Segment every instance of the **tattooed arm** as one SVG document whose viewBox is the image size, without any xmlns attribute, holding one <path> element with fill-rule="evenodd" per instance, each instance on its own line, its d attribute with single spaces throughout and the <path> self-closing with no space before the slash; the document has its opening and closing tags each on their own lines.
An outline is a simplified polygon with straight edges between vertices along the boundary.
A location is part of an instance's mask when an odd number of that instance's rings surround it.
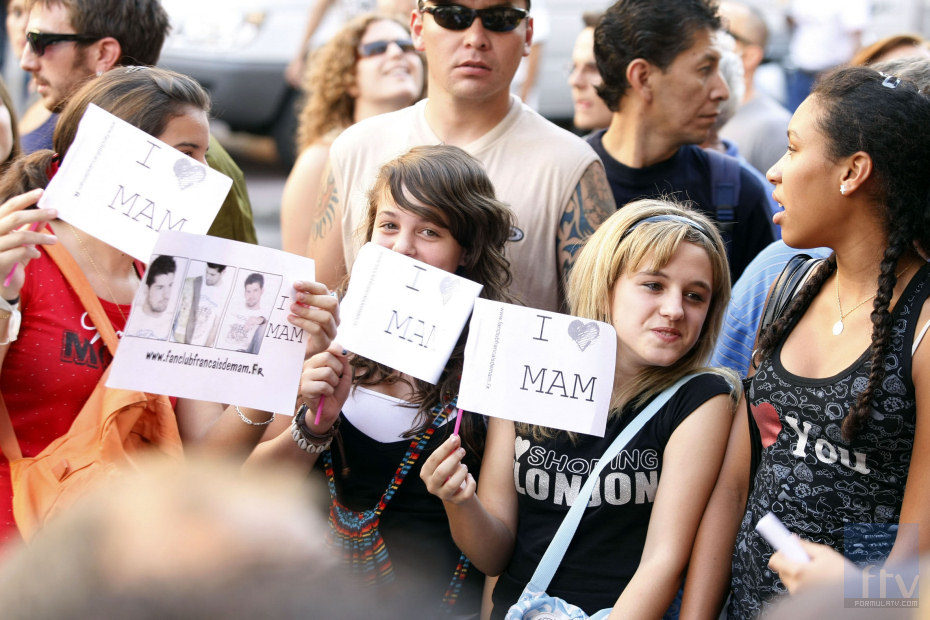
<svg viewBox="0 0 930 620">
<path fill-rule="evenodd" d="M 335 178 L 330 164 L 327 164 L 322 177 L 324 180 L 316 206 L 310 213 L 310 234 L 306 254 L 315 261 L 316 280 L 323 283 L 331 290 L 335 290 L 346 274 L 346 269 L 342 239 L 342 207 L 335 183 Z"/>
<path fill-rule="evenodd" d="M 601 162 L 596 160 L 590 164 L 578 182 L 561 216 L 557 237 L 557 245 L 559 261 L 560 281 L 565 283 L 577 253 L 587 239 L 601 223 L 617 210 L 614 199 Z"/>
</svg>

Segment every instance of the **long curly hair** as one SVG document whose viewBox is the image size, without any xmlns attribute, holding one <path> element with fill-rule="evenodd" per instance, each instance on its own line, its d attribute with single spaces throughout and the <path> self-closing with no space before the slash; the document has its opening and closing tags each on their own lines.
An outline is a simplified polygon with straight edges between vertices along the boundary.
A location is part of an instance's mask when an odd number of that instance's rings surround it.
<svg viewBox="0 0 930 620">
<path fill-rule="evenodd" d="M 338 132 L 353 124 L 355 98 L 349 93 L 356 83 L 355 67 L 358 57 L 358 49 L 366 31 L 372 23 L 380 21 L 393 21 L 409 32 L 409 26 L 386 14 L 368 13 L 358 16 L 346 23 L 331 39 L 312 54 L 303 81 L 303 89 L 306 93 L 306 103 L 300 111 L 297 140 L 298 149 L 302 151 L 330 133 Z"/>
<path fill-rule="evenodd" d="M 871 316 L 872 332 L 869 354 L 869 374 L 866 388 L 858 395 L 843 423 L 843 435 L 848 440 L 854 438 L 867 423 L 875 390 L 879 389 L 886 374 L 884 359 L 891 334 L 892 318 L 889 307 L 897 280 L 898 261 L 907 251 L 915 248 L 930 249 L 930 159 L 930 101 L 910 82 L 887 77 L 869 68 L 854 67 L 836 70 L 823 78 L 810 94 L 820 108 L 819 130 L 826 143 L 828 156 L 835 161 L 861 151 L 870 155 L 873 168 L 868 189 L 874 201 L 876 211 L 881 217 L 885 234 L 885 244 Z M 836 257 L 831 257 L 814 273 L 782 315 L 760 336 L 759 345 L 753 361 L 756 365 L 769 356 L 787 336 L 825 282 L 836 269 Z"/>
<path fill-rule="evenodd" d="M 378 205 L 388 196 L 398 207 L 447 229 L 463 249 L 463 264 L 455 273 L 483 285 L 480 297 L 494 301 L 513 302 L 507 290 L 511 280 L 509 261 L 504 257 L 504 247 L 513 226 L 513 215 L 508 207 L 496 199 L 493 185 L 479 162 L 458 147 L 442 145 L 417 147 L 382 166 L 369 195 L 369 210 L 365 221 L 366 241 L 372 238 Z M 467 327 L 461 335 L 437 384 L 433 385 L 418 379 L 412 379 L 413 396 L 410 401 L 418 407 L 416 426 L 407 433 L 412 436 L 426 429 L 433 420 L 430 411 L 437 403 L 446 402 L 458 392 L 464 359 L 464 348 L 468 332 Z M 372 385 L 397 379 L 393 369 L 360 356 L 354 356 L 351 363 L 356 370 L 353 385 Z M 478 454 L 481 448 L 475 434 L 476 416 L 465 416 L 461 432 L 464 442 Z"/>
</svg>

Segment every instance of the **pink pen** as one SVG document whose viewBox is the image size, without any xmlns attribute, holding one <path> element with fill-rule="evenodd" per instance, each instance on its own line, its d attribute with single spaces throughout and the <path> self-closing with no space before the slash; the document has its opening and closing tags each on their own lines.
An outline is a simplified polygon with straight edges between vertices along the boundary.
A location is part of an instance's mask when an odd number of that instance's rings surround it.
<svg viewBox="0 0 930 620">
<path fill-rule="evenodd" d="M 321 396 L 319 402 L 314 423 L 315 425 L 319 425 L 321 417 L 322 410 L 325 400 L 325 396 Z"/>
<path fill-rule="evenodd" d="M 463 411 L 460 407 L 458 410 L 456 421 L 454 426 L 453 435 L 458 435 L 463 415 Z"/>
<path fill-rule="evenodd" d="M 12 280 L 13 275 L 20 263 L 16 262 L 4 281 L 2 286 L 6 287 L 9 286 Z M 33 232 L 40 226 L 40 222 L 36 222 L 29 226 L 29 230 Z"/>
</svg>

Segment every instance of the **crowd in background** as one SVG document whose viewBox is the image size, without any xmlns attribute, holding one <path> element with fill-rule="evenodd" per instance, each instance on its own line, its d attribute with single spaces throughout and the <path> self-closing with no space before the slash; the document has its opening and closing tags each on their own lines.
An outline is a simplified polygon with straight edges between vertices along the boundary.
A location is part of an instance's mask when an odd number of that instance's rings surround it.
<svg viewBox="0 0 930 620">
<path fill-rule="evenodd" d="M 900 601 L 916 597 L 905 576 L 930 549 L 918 530 L 930 525 L 930 413 L 928 345 L 930 281 L 930 50 L 921 36 L 908 32 L 870 42 L 868 0 L 790 2 L 786 12 L 791 34 L 783 99 L 759 85 L 771 29 L 758 8 L 731 0 L 624 0 L 582 17 L 565 86 L 573 94 L 573 132 L 557 126 L 534 111 L 550 23 L 541 0 L 378 1 L 319 0 L 309 3 L 304 36 L 283 78 L 302 90 L 296 159 L 281 196 L 282 250 L 314 258 L 317 282 L 297 282 L 288 320 L 307 335 L 305 360 L 293 411 L 275 412 L 181 398 L 156 397 L 188 465 L 148 465 L 63 510 L 25 546 L 14 522 L 14 452 L 33 458 L 64 435 L 104 380 L 137 290 L 164 275 L 35 205 L 71 146 L 83 111 L 95 104 L 234 180 L 209 235 L 257 242 L 243 173 L 209 130 L 210 95 L 194 79 L 155 66 L 170 26 L 159 0 L 9 0 L 6 4 L 7 63 L 19 58 L 30 106 L 20 110 L 0 82 L 0 422 L 0 534 L 7 545 L 0 561 L 0 606 L 9 617 L 318 615 L 530 618 L 536 588 L 547 591 L 567 613 L 633 618 L 812 617 L 877 597 L 872 571 L 902 576 Z M 606 434 L 596 438 L 457 410 L 467 328 L 435 384 L 343 349 L 336 338 L 340 302 L 359 249 L 370 242 L 482 284 L 481 297 L 609 323 L 617 333 L 616 367 Z M 774 548 L 754 527 L 770 511 L 801 538 L 808 563 Z M 548 575 L 548 550 L 564 518 L 579 514 L 577 526 Z M 324 14 L 341 11 L 345 23 L 325 45 L 309 50 Z M 52 578 L 53 593 L 34 584 Z"/>
</svg>

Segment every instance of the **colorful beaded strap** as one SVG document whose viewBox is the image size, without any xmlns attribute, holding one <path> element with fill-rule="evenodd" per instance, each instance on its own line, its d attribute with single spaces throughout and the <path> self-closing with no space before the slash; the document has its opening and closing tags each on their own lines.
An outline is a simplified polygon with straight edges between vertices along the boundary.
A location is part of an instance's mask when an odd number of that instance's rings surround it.
<svg viewBox="0 0 930 620">
<path fill-rule="evenodd" d="M 391 481 L 375 508 L 363 511 L 350 510 L 341 504 L 337 499 L 331 450 L 327 449 L 322 455 L 327 482 L 331 498 L 330 519 L 331 531 L 330 542 L 342 550 L 346 564 L 351 573 L 359 576 L 366 585 L 379 585 L 392 582 L 394 578 L 392 564 L 379 529 L 380 516 L 418 459 L 435 432 L 455 409 L 457 399 L 453 398 L 445 407 L 438 403 L 431 411 L 436 415 L 430 427 L 412 440 Z M 462 554 L 442 600 L 442 607 L 450 612 L 457 600 L 470 563 L 468 559 Z"/>
</svg>

